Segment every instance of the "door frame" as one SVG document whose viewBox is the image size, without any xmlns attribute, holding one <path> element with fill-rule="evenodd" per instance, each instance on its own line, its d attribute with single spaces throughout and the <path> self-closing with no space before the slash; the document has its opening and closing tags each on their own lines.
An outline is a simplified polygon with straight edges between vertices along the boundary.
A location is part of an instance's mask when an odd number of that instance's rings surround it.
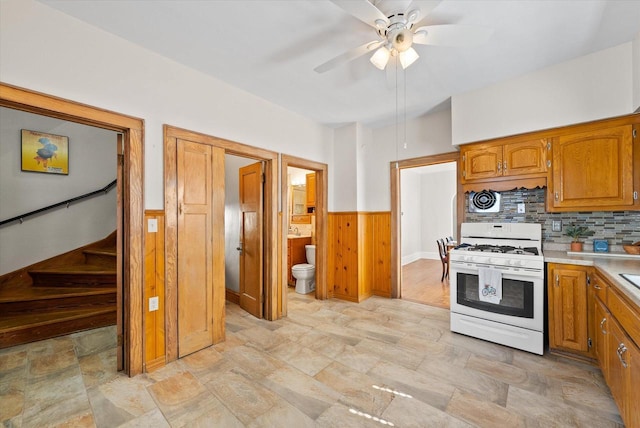
<svg viewBox="0 0 640 428">
<path fill-rule="evenodd" d="M 281 154 L 281 211 L 280 234 L 281 260 L 280 264 L 281 276 L 279 283 L 280 293 L 282 297 L 281 316 L 287 316 L 287 292 L 288 288 L 287 281 L 287 235 L 288 221 L 286 213 L 289 204 L 287 167 L 294 167 L 314 171 L 316 175 L 316 223 L 315 227 L 316 239 L 316 285 L 315 298 L 323 300 L 328 298 L 329 289 L 326 282 L 327 276 L 327 232 L 327 225 L 328 211 L 327 207 L 328 183 L 328 168 L 327 164 L 288 155 Z"/>
<path fill-rule="evenodd" d="M 122 290 L 118 290 L 119 294 L 118 300 L 123 302 L 123 318 L 117 320 L 119 330 L 123 331 L 124 371 L 131 377 L 143 372 L 143 318 L 144 238 L 144 193 L 143 172 L 144 123 L 143 119 L 114 112 L 0 82 L 0 106 L 119 132 L 123 134 L 122 141 L 125 147 L 122 183 L 122 200 L 118 199 L 118 211 L 122 213 L 122 228 L 118 222 L 117 232 L 122 238 L 122 270 L 118 270 L 118 284 L 122 284 Z"/>
<path fill-rule="evenodd" d="M 401 298 L 401 288 L 402 269 L 401 260 L 401 193 L 400 170 L 405 169 L 433 165 L 444 163 L 453 162 L 457 163 L 456 185 L 457 201 L 456 205 L 457 217 L 457 225 L 456 225 L 458 236 L 460 232 L 460 226 L 464 212 L 464 196 L 461 183 L 461 173 L 462 169 L 460 161 L 460 153 L 456 151 L 447 153 L 390 162 L 391 214 L 391 298 Z"/>
<path fill-rule="evenodd" d="M 277 307 L 278 300 L 277 272 L 277 213 L 278 153 L 213 136 L 164 124 L 163 128 L 164 148 L 164 180 L 165 220 L 166 307 L 166 362 L 174 361 L 178 358 L 177 325 L 177 200 L 176 177 L 177 170 L 176 147 L 176 139 L 183 139 L 224 149 L 225 153 L 265 162 L 264 208 L 264 284 L 263 295 L 264 319 L 275 320 L 281 317 Z M 225 340 L 225 304 L 224 267 L 221 273 L 214 272 L 214 278 L 222 278 L 222 292 L 217 292 L 214 287 L 214 307 L 213 311 L 214 321 L 219 320 L 218 326 L 214 325 L 214 344 Z M 213 222 L 224 222 L 224 217 L 220 219 L 214 218 Z"/>
</svg>

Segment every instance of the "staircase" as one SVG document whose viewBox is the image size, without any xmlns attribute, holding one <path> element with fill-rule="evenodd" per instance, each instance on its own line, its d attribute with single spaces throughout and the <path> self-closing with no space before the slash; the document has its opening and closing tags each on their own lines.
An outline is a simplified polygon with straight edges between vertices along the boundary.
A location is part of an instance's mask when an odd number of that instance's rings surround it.
<svg viewBox="0 0 640 428">
<path fill-rule="evenodd" d="M 0 277 L 0 349 L 21 344 L 68 334 L 78 331 L 116 324 L 117 285 L 115 233 L 101 241 Z"/>
</svg>

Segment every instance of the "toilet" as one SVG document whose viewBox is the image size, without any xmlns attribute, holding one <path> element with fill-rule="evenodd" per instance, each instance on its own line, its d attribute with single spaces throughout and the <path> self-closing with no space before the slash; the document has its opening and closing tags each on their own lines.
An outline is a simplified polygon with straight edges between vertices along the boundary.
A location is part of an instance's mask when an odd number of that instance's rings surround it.
<svg viewBox="0 0 640 428">
<path fill-rule="evenodd" d="M 316 245 L 305 245 L 305 248 L 307 264 L 297 264 L 292 267 L 292 274 L 296 281 L 295 291 L 300 294 L 307 294 L 315 290 L 315 255 Z"/>
</svg>

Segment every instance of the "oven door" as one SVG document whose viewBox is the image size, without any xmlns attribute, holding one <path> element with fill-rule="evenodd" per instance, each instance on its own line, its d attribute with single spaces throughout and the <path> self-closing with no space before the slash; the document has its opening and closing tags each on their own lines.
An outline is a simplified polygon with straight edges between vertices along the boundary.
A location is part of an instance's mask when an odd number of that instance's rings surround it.
<svg viewBox="0 0 640 428">
<path fill-rule="evenodd" d="M 479 292 L 479 278 L 477 268 L 466 264 L 461 266 L 451 265 L 451 283 L 450 304 L 452 312 L 538 331 L 543 331 L 543 306 L 544 290 L 542 273 L 538 271 L 513 271 L 507 270 L 502 272 L 502 298 L 499 303 L 491 303 L 480 299 Z"/>
</svg>

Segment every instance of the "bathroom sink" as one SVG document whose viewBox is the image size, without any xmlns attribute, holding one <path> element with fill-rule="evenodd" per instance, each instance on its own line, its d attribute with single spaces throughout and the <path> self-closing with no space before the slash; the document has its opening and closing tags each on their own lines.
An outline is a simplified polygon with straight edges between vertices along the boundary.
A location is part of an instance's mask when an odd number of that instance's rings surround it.
<svg viewBox="0 0 640 428">
<path fill-rule="evenodd" d="M 623 273 L 619 275 L 621 276 L 637 288 L 640 289 L 640 274 L 633 274 Z"/>
</svg>

